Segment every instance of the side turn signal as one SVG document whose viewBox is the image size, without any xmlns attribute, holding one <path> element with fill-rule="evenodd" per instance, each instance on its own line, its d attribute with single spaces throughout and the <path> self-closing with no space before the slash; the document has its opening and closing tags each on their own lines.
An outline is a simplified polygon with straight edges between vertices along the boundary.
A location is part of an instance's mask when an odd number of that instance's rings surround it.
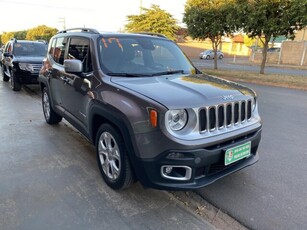
<svg viewBox="0 0 307 230">
<path fill-rule="evenodd" d="M 158 119 L 158 115 L 157 111 L 156 111 L 152 109 L 151 111 L 150 109 L 150 122 L 152 126 L 152 127 L 156 128 L 157 127 Z"/>
</svg>

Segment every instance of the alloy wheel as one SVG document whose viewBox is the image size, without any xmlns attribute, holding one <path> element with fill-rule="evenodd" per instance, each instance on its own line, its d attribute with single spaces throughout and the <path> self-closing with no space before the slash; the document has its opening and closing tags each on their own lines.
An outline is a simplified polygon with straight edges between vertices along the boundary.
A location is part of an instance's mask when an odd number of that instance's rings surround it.
<svg viewBox="0 0 307 230">
<path fill-rule="evenodd" d="M 119 177 L 121 169 L 121 165 L 120 152 L 118 145 L 115 139 L 110 132 L 103 132 L 100 137 L 99 139 L 98 146 L 98 152 L 101 166 L 104 173 L 110 180 L 114 181 Z"/>
<path fill-rule="evenodd" d="M 46 120 L 49 120 L 50 118 L 50 104 L 49 97 L 47 92 L 44 92 L 43 95 L 43 110 Z"/>
</svg>

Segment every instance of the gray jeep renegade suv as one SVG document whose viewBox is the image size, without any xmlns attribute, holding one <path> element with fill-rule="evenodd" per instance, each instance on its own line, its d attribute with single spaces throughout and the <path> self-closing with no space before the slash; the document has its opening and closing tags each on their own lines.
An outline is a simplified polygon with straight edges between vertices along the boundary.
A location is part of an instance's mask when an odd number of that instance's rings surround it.
<svg viewBox="0 0 307 230">
<path fill-rule="evenodd" d="M 43 111 L 47 123 L 52 124 L 59 123 L 63 117 L 89 139 L 96 147 L 98 165 L 104 180 L 112 189 L 122 189 L 128 187 L 137 179 L 145 186 L 159 189 L 178 190 L 200 188 L 258 161 L 257 151 L 261 135 L 261 121 L 258 113 L 256 95 L 254 91 L 239 84 L 204 74 L 195 68 L 175 43 L 160 35 L 154 34 L 134 34 L 100 33 L 93 29 L 81 28 L 61 31 L 50 40 L 47 56 L 39 75 L 39 81 L 41 86 Z"/>
</svg>

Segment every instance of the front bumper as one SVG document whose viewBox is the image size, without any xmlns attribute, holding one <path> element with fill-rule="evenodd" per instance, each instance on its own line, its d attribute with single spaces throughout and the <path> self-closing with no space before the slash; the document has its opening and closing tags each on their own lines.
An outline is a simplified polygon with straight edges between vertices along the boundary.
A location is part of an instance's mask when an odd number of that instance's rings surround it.
<svg viewBox="0 0 307 230">
<path fill-rule="evenodd" d="M 139 164 L 137 175 L 141 183 L 146 187 L 168 190 L 187 190 L 200 188 L 210 184 L 219 179 L 235 172 L 239 170 L 254 164 L 258 161 L 259 157 L 257 152 L 259 143 L 261 138 L 261 129 L 239 138 L 212 146 L 201 149 L 185 150 L 169 150 L 161 154 L 157 157 L 153 159 L 146 159 L 146 160 L 138 158 L 138 166 Z M 226 166 L 224 164 L 225 151 L 230 148 L 249 142 L 251 142 L 251 155 L 248 157 Z M 175 173 L 182 174 L 179 178 L 184 180 L 179 180 L 167 178 L 163 175 L 162 168 L 164 169 L 168 166 L 174 166 Z"/>
<path fill-rule="evenodd" d="M 14 73 L 16 78 L 17 78 L 18 82 L 22 83 L 23 84 L 38 84 L 38 74 L 37 72 L 33 72 L 20 70 Z"/>
</svg>

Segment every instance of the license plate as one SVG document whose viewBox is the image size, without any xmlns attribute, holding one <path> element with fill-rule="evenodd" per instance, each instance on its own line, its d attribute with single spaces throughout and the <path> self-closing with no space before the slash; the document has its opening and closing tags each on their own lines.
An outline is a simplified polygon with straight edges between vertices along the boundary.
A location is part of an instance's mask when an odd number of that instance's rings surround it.
<svg viewBox="0 0 307 230">
<path fill-rule="evenodd" d="M 226 149 L 225 156 L 225 165 L 228 165 L 240 160 L 247 157 L 251 154 L 251 142 L 247 142 L 247 143 L 231 148 L 227 150 Z"/>
</svg>

